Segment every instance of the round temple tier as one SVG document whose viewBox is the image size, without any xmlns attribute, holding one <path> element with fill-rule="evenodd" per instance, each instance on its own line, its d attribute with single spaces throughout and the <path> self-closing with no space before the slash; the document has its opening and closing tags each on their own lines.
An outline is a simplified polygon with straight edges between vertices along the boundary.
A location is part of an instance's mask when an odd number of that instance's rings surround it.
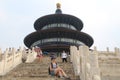
<svg viewBox="0 0 120 80">
<path fill-rule="evenodd" d="M 86 45 L 90 47 L 93 43 L 93 41 L 92 37 L 85 33 L 69 29 L 58 27 L 60 28 L 55 28 L 42 30 L 35 32 L 32 33 L 27 36 L 24 40 L 25 45 L 30 48 L 31 47 L 40 45 L 38 46 L 40 46 L 44 44 L 49 43 L 48 45 L 49 45 L 55 42 L 57 46 L 61 43 L 61 44 L 63 43 L 70 46 L 71 45 L 79 46 L 80 45 Z"/>
<path fill-rule="evenodd" d="M 53 24 L 56 23 L 61 24 L 59 23 L 63 24 L 66 24 L 74 26 L 76 29 L 76 30 L 80 30 L 79 31 L 83 28 L 83 24 L 81 20 L 74 16 L 66 14 L 50 14 L 52 15 L 48 15 L 41 17 L 35 21 L 34 26 L 35 29 L 38 30 L 42 29 L 43 27 L 49 24 Z"/>
</svg>

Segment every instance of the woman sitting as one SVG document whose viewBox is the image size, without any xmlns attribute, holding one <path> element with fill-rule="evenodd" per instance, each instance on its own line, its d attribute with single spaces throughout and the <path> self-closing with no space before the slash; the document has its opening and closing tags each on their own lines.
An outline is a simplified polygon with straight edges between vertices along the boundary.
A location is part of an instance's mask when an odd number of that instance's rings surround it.
<svg viewBox="0 0 120 80">
<path fill-rule="evenodd" d="M 59 76 L 61 78 L 66 77 L 64 78 L 69 78 L 63 70 L 64 69 L 62 69 L 58 66 L 56 62 L 56 58 L 54 57 L 52 58 L 51 59 L 50 72 L 51 75 Z"/>
</svg>

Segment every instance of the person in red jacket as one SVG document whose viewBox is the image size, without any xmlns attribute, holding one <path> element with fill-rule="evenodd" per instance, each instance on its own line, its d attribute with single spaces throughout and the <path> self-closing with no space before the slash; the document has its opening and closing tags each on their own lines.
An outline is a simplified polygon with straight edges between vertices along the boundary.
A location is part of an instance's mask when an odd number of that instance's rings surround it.
<svg viewBox="0 0 120 80">
<path fill-rule="evenodd" d="M 42 62 L 43 55 L 42 51 L 39 47 L 35 47 L 35 51 L 37 52 L 38 61 L 41 62 Z"/>
</svg>

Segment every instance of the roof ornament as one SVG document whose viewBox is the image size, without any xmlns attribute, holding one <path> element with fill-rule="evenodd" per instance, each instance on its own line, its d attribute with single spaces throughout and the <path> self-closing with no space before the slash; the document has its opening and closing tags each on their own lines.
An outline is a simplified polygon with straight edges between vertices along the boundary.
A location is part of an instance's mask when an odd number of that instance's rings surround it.
<svg viewBox="0 0 120 80">
<path fill-rule="evenodd" d="M 62 13 L 61 8 L 61 4 L 59 3 L 56 4 L 57 9 L 55 13 L 57 14 L 61 14 Z"/>
<path fill-rule="evenodd" d="M 58 10 L 59 9 L 61 8 L 61 4 L 59 3 L 56 4 Z"/>
</svg>

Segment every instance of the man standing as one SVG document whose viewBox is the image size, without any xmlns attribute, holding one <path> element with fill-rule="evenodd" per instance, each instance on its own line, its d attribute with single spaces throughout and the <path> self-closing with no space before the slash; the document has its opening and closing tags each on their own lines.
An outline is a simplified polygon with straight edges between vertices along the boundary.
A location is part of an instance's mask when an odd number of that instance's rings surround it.
<svg viewBox="0 0 120 80">
<path fill-rule="evenodd" d="M 62 60 L 62 62 L 67 62 L 67 53 L 64 52 L 66 51 L 63 51 L 61 56 Z"/>
</svg>

